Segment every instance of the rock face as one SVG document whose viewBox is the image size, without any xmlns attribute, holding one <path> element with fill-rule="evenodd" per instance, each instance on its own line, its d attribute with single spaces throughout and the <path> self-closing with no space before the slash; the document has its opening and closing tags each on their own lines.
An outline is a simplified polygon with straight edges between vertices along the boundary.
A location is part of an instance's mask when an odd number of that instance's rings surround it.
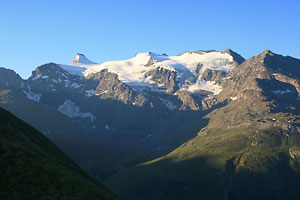
<svg viewBox="0 0 300 200">
<path fill-rule="evenodd" d="M 228 53 L 229 54 L 233 57 L 234 63 L 235 65 L 239 65 L 243 63 L 245 60 L 241 55 L 237 53 L 230 49 L 226 49 L 224 52 L 224 53 Z"/>
<path fill-rule="evenodd" d="M 191 94 L 191 93 L 184 91 L 180 91 L 178 92 L 177 93 L 178 97 L 182 102 L 182 104 L 180 108 L 182 110 L 200 110 L 201 108 L 201 107 L 197 101 L 195 99 L 195 95 L 194 98 Z M 199 100 L 199 97 L 198 98 Z"/>
<path fill-rule="evenodd" d="M 142 106 L 146 104 L 148 99 L 144 97 L 143 94 L 136 93 L 133 89 L 119 80 L 117 75 L 109 72 L 107 70 L 103 70 L 99 72 L 88 76 L 87 79 L 97 80 L 98 84 L 94 92 L 96 96 L 98 96 L 102 99 L 111 99 L 115 100 L 120 101 L 126 104 L 133 104 L 138 106 Z"/>
<path fill-rule="evenodd" d="M 218 70 L 214 70 L 206 69 L 202 75 L 202 78 L 206 81 L 214 81 L 218 83 L 220 83 L 222 79 L 226 76 L 226 73 L 222 71 Z"/>
<path fill-rule="evenodd" d="M 166 89 L 166 93 L 169 94 L 173 94 L 179 89 L 178 85 L 179 83 L 176 79 L 176 72 L 163 68 L 158 67 L 158 68 L 152 70 L 147 72 L 145 75 L 145 78 L 150 77 L 151 80 L 155 82 L 156 85 L 160 88 Z"/>
<path fill-rule="evenodd" d="M 18 88 L 22 87 L 23 80 L 22 79 L 19 75 L 12 70 L 0 67 L 0 83 L 5 86 L 9 88 Z"/>
</svg>

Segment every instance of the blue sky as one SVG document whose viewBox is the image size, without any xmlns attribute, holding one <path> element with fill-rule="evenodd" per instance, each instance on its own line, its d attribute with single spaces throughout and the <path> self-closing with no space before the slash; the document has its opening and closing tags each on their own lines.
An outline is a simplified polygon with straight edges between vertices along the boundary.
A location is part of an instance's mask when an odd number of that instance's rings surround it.
<svg viewBox="0 0 300 200">
<path fill-rule="evenodd" d="M 149 0 L 145 1 L 137 0 L 87 0 L 83 1 L 53 0 L 44 1 L 38 0 L 0 0 L 0 66 L 13 69 L 24 78 L 28 78 L 34 68 L 47 62 L 68 63 L 77 52 L 83 53 L 91 60 L 98 62 L 113 60 L 127 59 L 134 56 L 136 52 L 145 52 L 166 53 L 171 56 L 186 51 L 215 49 L 220 50 L 230 48 L 239 53 L 246 58 L 253 56 L 268 48 L 277 53 L 300 58 L 300 1 L 294 0 L 237 1 L 231 0 L 224 1 L 218 0 L 211 1 L 191 0 L 178 1 L 174 0 Z"/>
</svg>

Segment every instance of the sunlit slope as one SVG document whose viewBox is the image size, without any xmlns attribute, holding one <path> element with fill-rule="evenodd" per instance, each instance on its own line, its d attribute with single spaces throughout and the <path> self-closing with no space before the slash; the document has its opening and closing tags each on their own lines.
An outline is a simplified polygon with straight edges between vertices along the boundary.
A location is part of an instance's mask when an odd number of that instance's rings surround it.
<svg viewBox="0 0 300 200">
<path fill-rule="evenodd" d="M 297 81 L 297 75 L 300 68 L 299 60 L 274 54 L 267 50 L 257 56 L 250 58 L 229 74 L 233 78 L 229 78 L 223 84 L 223 91 L 216 97 L 219 102 L 223 102 L 222 107 L 214 110 L 201 119 L 194 126 L 207 123 L 205 127 L 197 131 L 197 136 L 183 144 L 172 152 L 160 158 L 126 169 L 111 177 L 106 184 L 118 194 L 127 199 L 236 199 L 299 199 L 300 173 L 300 105 Z"/>
<path fill-rule="evenodd" d="M 232 102 L 228 106 L 219 109 L 206 116 L 209 120 L 208 126 L 200 131 L 197 136 L 166 156 L 157 159 L 123 171 L 111 178 L 108 185 L 126 199 L 242 199 L 299 199 L 298 189 L 300 185 L 299 173 L 300 139 L 298 129 L 300 117 L 287 113 L 272 113 L 264 102 L 254 107 L 249 107 L 253 102 Z M 248 114 L 250 108 L 252 115 Z"/>
</svg>

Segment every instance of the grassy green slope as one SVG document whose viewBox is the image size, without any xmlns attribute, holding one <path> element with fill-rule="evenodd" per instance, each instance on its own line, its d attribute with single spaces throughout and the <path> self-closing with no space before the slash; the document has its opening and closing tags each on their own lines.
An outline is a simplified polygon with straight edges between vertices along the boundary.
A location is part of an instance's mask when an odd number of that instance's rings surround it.
<svg viewBox="0 0 300 200">
<path fill-rule="evenodd" d="M 156 159 L 119 172 L 108 181 L 106 184 L 125 199 L 233 199 L 299 199 L 300 195 L 297 191 L 300 186 L 300 161 L 300 140 L 299 131 L 300 117 L 290 113 L 273 112 L 270 108 L 273 103 L 256 98 L 240 101 L 232 101 L 227 106 L 215 110 L 206 116 L 204 120 L 209 120 L 208 125 L 200 131 L 195 138 L 185 143 L 168 155 Z"/>
<path fill-rule="evenodd" d="M 107 189 L 96 182 L 88 176 L 62 152 L 43 135 L 35 129 L 14 116 L 7 111 L 0 108 L 0 195 L 0 199 L 77 199 L 117 199 L 117 197 Z"/>
</svg>

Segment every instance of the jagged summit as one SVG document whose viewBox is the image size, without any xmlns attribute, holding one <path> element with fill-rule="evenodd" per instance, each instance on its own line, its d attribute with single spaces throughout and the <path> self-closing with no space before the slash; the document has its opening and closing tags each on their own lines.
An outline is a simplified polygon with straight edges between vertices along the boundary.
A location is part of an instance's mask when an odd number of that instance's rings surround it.
<svg viewBox="0 0 300 200">
<path fill-rule="evenodd" d="M 198 50 L 196 51 L 185 51 L 177 55 L 177 56 L 181 56 L 185 54 L 202 54 L 214 52 L 219 52 L 215 50 Z"/>
<path fill-rule="evenodd" d="M 229 49 L 225 49 L 223 52 L 228 54 L 232 56 L 237 63 L 240 64 L 244 62 L 245 60 L 242 56 L 231 49 L 227 48 Z"/>
<path fill-rule="evenodd" d="M 77 53 L 74 58 L 70 63 L 70 65 L 78 65 L 78 64 L 83 65 L 98 64 L 96 63 L 91 61 L 87 58 L 86 57 L 84 54 L 78 53 Z"/>
<path fill-rule="evenodd" d="M 273 56 L 274 54 L 271 50 L 268 49 L 264 50 L 264 51 L 259 54 L 261 55 L 269 55 Z"/>
<path fill-rule="evenodd" d="M 63 69 L 74 75 L 78 75 L 88 77 L 89 75 L 97 73 L 105 69 L 109 72 L 118 75 L 118 79 L 136 90 L 141 92 L 146 88 L 151 88 L 156 91 L 164 85 L 169 85 L 167 83 L 170 79 L 166 78 L 165 82 L 157 82 L 163 74 L 157 75 L 157 73 L 164 73 L 164 77 L 169 73 L 174 73 L 174 82 L 172 87 L 172 89 L 175 83 L 177 89 L 187 90 L 193 93 L 196 92 L 207 91 L 216 94 L 220 92 L 221 88 L 216 81 L 209 78 L 211 71 L 215 71 L 214 73 L 222 73 L 226 74 L 244 60 L 242 57 L 235 53 L 235 54 L 241 61 L 237 62 L 234 55 L 234 52 L 229 53 L 213 50 L 207 51 L 185 52 L 176 56 L 169 56 L 166 54 L 157 54 L 152 52 L 138 53 L 133 57 L 127 60 L 109 61 L 99 64 L 90 61 L 82 54 L 77 53 L 70 65 L 60 65 Z"/>
<path fill-rule="evenodd" d="M 147 66 L 149 66 L 155 63 L 163 61 L 168 59 L 168 55 L 164 53 L 165 54 L 158 54 L 153 52 L 149 52 L 145 53 L 138 52 L 132 60 L 133 60 L 137 63 Z"/>
</svg>

